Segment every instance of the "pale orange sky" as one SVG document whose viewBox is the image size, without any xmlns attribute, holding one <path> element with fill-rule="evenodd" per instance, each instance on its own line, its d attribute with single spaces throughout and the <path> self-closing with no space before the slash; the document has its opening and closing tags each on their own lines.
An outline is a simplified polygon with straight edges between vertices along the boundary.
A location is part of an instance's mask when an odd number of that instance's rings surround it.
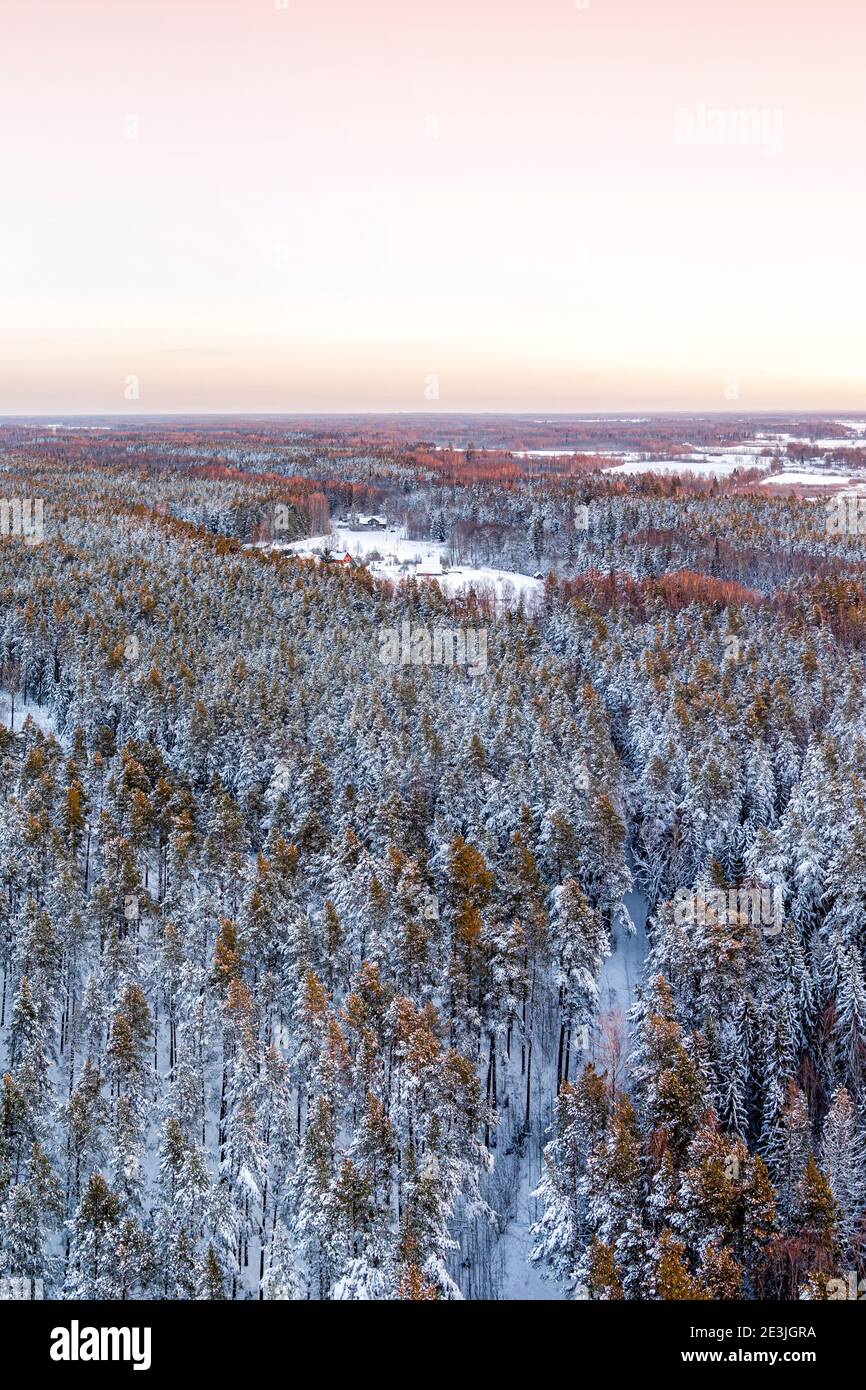
<svg viewBox="0 0 866 1390">
<path fill-rule="evenodd" d="M 0 413 L 172 411 L 866 409 L 866 277 L 863 273 L 866 9 L 860 0 L 728 0 L 588 0 L 362 0 L 145 0 L 0 0 Z M 719 119 L 743 107 L 763 113 L 763 121 L 719 145 Z"/>
</svg>

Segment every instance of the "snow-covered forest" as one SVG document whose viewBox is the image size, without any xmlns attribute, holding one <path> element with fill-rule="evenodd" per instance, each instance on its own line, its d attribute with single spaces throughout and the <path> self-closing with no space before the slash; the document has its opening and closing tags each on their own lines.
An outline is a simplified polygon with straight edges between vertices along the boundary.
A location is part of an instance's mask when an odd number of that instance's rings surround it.
<svg viewBox="0 0 866 1390">
<path fill-rule="evenodd" d="M 44 501 L 44 536 L 0 536 L 0 1276 L 41 1278 L 51 1296 L 125 1299 L 771 1299 L 832 1297 L 833 1280 L 866 1273 L 866 715 L 866 566 L 862 535 L 828 529 L 825 502 L 751 477 L 602 472 L 589 439 L 562 466 L 514 456 L 501 444 L 459 452 L 380 426 L 366 435 L 266 424 L 189 425 L 78 431 L 11 424 L 0 429 L 4 495 Z M 438 543 L 452 564 L 543 577 L 536 601 L 505 604 L 480 581 L 456 593 L 410 573 L 381 578 L 366 564 L 300 556 L 287 547 L 365 511 L 385 517 L 400 535 Z M 483 639 L 484 662 L 436 660 L 432 638 L 456 632 Z M 669 421 L 639 443 L 666 453 L 683 445 Z M 409 647 L 384 661 L 383 633 L 409 631 Z M 749 436 L 745 424 L 715 439 L 722 448 Z"/>
</svg>

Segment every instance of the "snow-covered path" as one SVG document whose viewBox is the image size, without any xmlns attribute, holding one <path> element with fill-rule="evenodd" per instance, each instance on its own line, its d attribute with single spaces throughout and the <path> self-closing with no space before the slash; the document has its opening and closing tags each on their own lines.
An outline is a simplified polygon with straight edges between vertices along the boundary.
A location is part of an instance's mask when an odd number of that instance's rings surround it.
<svg viewBox="0 0 866 1390">
<path fill-rule="evenodd" d="M 603 964 L 599 981 L 599 1010 L 601 1015 L 619 1010 L 625 1022 L 635 997 L 635 988 L 641 979 L 649 946 L 646 930 L 648 906 L 645 896 L 637 890 L 625 894 L 625 903 L 635 927 L 635 933 L 629 934 L 618 923 L 614 929 L 611 953 Z"/>
<path fill-rule="evenodd" d="M 648 905 L 643 894 L 635 890 L 625 895 L 625 904 L 635 928 L 634 933 L 627 933 L 620 924 L 615 927 L 611 954 L 604 962 L 599 981 L 598 1027 L 591 1041 L 589 1054 L 575 1059 L 580 1066 L 591 1057 L 598 1068 L 621 1077 L 629 1039 L 628 1015 L 635 998 L 635 990 L 642 978 L 649 946 L 646 928 Z M 511 1205 L 508 1223 L 495 1248 L 501 1263 L 501 1298 L 507 1300 L 562 1300 L 565 1296 L 562 1284 L 544 1278 L 541 1269 L 531 1264 L 529 1258 L 535 1240 L 530 1233 L 531 1226 L 540 1216 L 540 1203 L 531 1195 L 541 1177 L 543 1144 L 552 1118 L 549 1087 L 555 1080 L 551 1072 L 544 1100 L 540 1094 L 533 1132 L 541 1137 L 537 1143 L 529 1145 L 519 1161 L 516 1190 Z"/>
<path fill-rule="evenodd" d="M 562 1301 L 564 1297 L 563 1286 L 556 1281 L 544 1278 L 540 1266 L 530 1263 L 530 1255 L 536 1240 L 531 1234 L 531 1227 L 541 1215 L 542 1203 L 531 1195 L 541 1179 L 541 1164 L 527 1155 L 521 1169 L 521 1181 L 514 1203 L 513 1212 L 505 1231 L 498 1243 L 497 1252 L 502 1260 L 501 1299 L 511 1301 Z"/>
</svg>

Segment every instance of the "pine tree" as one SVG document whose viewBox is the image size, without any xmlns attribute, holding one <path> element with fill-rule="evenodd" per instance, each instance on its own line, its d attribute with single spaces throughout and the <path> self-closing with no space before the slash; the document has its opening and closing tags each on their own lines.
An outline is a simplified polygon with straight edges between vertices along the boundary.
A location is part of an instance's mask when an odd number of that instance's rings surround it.
<svg viewBox="0 0 866 1390">
<path fill-rule="evenodd" d="M 826 1178 L 820 1171 L 814 1156 L 810 1155 L 802 1178 L 798 1186 L 796 1212 L 800 1231 L 808 1240 L 829 1253 L 835 1246 L 838 1217 L 838 1207 Z"/>
<path fill-rule="evenodd" d="M 866 1213 L 866 1141 L 855 1107 L 847 1090 L 841 1086 L 835 1093 L 823 1127 L 821 1145 L 821 1167 L 838 1208 L 838 1234 L 841 1247 L 848 1254 L 853 1256 Z"/>
<path fill-rule="evenodd" d="M 662 1231 L 658 1241 L 653 1278 L 654 1297 L 663 1301 L 700 1300 L 707 1297 L 698 1280 L 689 1274 L 685 1258 L 685 1247 L 674 1238 L 670 1231 Z"/>
</svg>

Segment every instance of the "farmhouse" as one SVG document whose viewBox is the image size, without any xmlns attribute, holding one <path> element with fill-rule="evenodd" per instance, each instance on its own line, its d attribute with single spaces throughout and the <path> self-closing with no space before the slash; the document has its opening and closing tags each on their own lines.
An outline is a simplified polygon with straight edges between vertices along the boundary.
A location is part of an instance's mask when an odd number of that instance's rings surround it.
<svg viewBox="0 0 866 1390">
<path fill-rule="evenodd" d="M 378 515 L 355 514 L 340 518 L 337 523 L 341 527 L 359 530 L 368 530 L 385 529 L 388 524 L 387 516 Z"/>
</svg>

